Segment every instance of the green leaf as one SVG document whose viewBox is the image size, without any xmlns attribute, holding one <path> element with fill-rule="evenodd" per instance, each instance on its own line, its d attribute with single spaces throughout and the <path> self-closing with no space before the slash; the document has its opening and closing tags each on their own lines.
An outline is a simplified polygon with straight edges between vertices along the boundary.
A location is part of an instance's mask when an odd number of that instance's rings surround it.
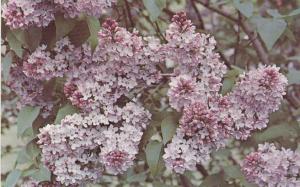
<svg viewBox="0 0 300 187">
<path fill-rule="evenodd" d="M 293 69 L 289 69 L 289 71 L 287 75 L 288 83 L 291 84 L 300 84 L 300 70 Z"/>
<path fill-rule="evenodd" d="M 29 157 L 34 160 L 41 152 L 40 148 L 39 148 L 34 139 L 30 141 L 26 146 L 26 152 Z"/>
<path fill-rule="evenodd" d="M 242 179 L 243 177 L 243 175 L 242 174 L 239 166 L 231 165 L 232 166 L 228 166 L 223 168 L 224 170 L 224 172 L 227 178 L 232 179 L 230 178 L 238 179 Z"/>
<path fill-rule="evenodd" d="M 173 136 L 176 132 L 177 126 L 178 128 L 178 123 L 176 121 L 173 116 L 167 116 L 161 123 L 161 128 L 163 139 L 163 143 L 165 144 L 172 139 Z"/>
<path fill-rule="evenodd" d="M 76 21 L 73 19 L 67 19 L 61 14 L 57 15 L 56 15 L 55 19 L 56 35 L 56 40 L 58 40 L 65 36 L 66 35 L 70 33 L 75 26 L 76 25 Z"/>
<path fill-rule="evenodd" d="M 2 73 L 3 79 L 2 79 L 4 82 L 8 80 L 9 76 L 10 69 L 12 62 L 12 55 L 9 51 L 9 54 L 8 52 L 4 58 L 2 58 L 2 64 L 1 62 L 2 69 Z"/>
<path fill-rule="evenodd" d="M 12 187 L 16 186 L 17 183 L 21 175 L 21 171 L 14 169 L 16 170 L 12 170 L 7 177 L 5 183 L 4 187 Z"/>
<path fill-rule="evenodd" d="M 151 174 L 155 177 L 159 169 L 158 166 L 161 155 L 162 145 L 162 143 L 157 141 L 150 141 L 147 145 L 145 150 L 147 163 L 150 169 Z"/>
<path fill-rule="evenodd" d="M 236 66 L 232 66 L 232 69 L 227 71 L 225 75 L 224 76 L 224 80 L 222 86 L 221 94 L 224 95 L 225 95 L 231 91 L 234 86 L 235 82 L 238 77 L 244 70 L 243 70 L 240 68 Z"/>
<path fill-rule="evenodd" d="M 12 32 L 8 32 L 7 35 L 7 40 L 10 47 L 16 54 L 18 57 L 22 58 L 23 54 L 22 44 L 16 37 Z"/>
<path fill-rule="evenodd" d="M 161 14 L 161 10 L 157 4 L 155 0 L 143 0 L 144 5 L 146 8 L 149 14 L 151 21 L 153 21 L 153 22 L 157 20 L 157 19 L 160 15 Z"/>
<path fill-rule="evenodd" d="M 289 13 L 288 16 L 295 16 L 300 14 L 300 8 L 299 8 L 297 9 L 296 9 Z"/>
<path fill-rule="evenodd" d="M 147 176 L 147 171 L 144 172 L 132 175 L 128 177 L 127 177 L 126 181 L 130 183 L 135 182 L 144 182 L 146 180 Z"/>
<path fill-rule="evenodd" d="M 75 26 L 72 31 L 68 34 L 69 37 L 71 42 L 76 46 L 80 46 L 87 41 L 87 40 L 90 36 L 90 32 L 87 24 L 86 21 L 82 20 L 84 21 L 77 22 Z"/>
<path fill-rule="evenodd" d="M 98 33 L 100 29 L 100 25 L 99 21 L 96 17 L 88 16 L 87 15 L 86 19 L 88 26 L 90 34 L 90 36 L 88 40 L 88 41 L 90 44 L 93 50 L 95 49 L 98 44 Z"/>
<path fill-rule="evenodd" d="M 27 106 L 22 108 L 18 115 L 17 121 L 18 131 L 18 136 L 23 135 L 24 132 L 28 129 L 32 128 L 32 124 L 33 122 L 37 117 L 40 111 L 40 108 L 38 107 L 33 107 Z"/>
<path fill-rule="evenodd" d="M 51 179 L 51 173 L 48 169 L 43 166 L 40 167 L 40 168 L 32 172 L 29 176 L 31 176 L 31 177 L 39 182 L 46 181 L 50 181 Z"/>
<path fill-rule="evenodd" d="M 240 0 L 234 0 L 233 3 L 234 7 L 239 10 L 242 14 L 248 18 L 252 16 L 253 14 L 254 7 L 252 1 L 248 1 L 241 3 Z"/>
<path fill-rule="evenodd" d="M 32 52 L 38 47 L 42 38 L 42 29 L 37 27 L 32 27 L 28 28 L 28 29 L 25 34 L 26 37 L 25 38 L 26 45 L 30 50 Z"/>
<path fill-rule="evenodd" d="M 73 114 L 77 112 L 77 109 L 73 106 L 69 104 L 64 105 L 62 108 L 60 108 L 56 116 L 55 122 L 53 123 L 58 124 L 59 124 L 64 117 L 65 119 L 65 116 Z"/>
<path fill-rule="evenodd" d="M 201 184 L 200 187 L 223 187 L 228 186 L 226 182 L 221 174 L 212 174 L 214 175 L 210 175 L 207 177 L 205 179 Z"/>
<path fill-rule="evenodd" d="M 271 126 L 269 127 L 265 130 L 263 132 L 254 134 L 253 138 L 254 136 L 255 141 L 259 143 L 271 140 L 282 137 L 296 137 L 297 135 L 297 130 L 295 126 L 293 124 L 283 123 L 283 124 Z"/>
<path fill-rule="evenodd" d="M 5 174 L 11 171 L 11 170 L 15 168 L 15 166 L 17 159 L 17 154 L 14 152 L 7 152 L 9 153 L 3 154 L 1 156 L 1 174 Z"/>
<path fill-rule="evenodd" d="M 277 9 L 267 9 L 267 13 L 273 17 L 276 18 L 281 18 L 282 16 Z"/>
<path fill-rule="evenodd" d="M 257 30 L 259 34 L 266 46 L 268 50 L 271 50 L 273 46 L 275 43 L 283 33 L 285 30 L 287 26 L 287 23 L 282 19 L 268 18 L 257 17 L 252 19 L 252 21 L 256 24 Z"/>
</svg>

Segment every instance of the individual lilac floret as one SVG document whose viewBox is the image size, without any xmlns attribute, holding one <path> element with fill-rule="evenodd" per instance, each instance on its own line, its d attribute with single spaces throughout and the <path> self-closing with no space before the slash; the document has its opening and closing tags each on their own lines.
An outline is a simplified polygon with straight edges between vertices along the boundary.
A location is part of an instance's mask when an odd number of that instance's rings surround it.
<svg viewBox="0 0 300 187">
<path fill-rule="evenodd" d="M 58 41 L 57 41 L 55 46 L 53 50 L 49 51 L 46 49 L 47 47 L 46 45 L 42 45 L 37 48 L 23 63 L 24 72 L 28 77 L 32 77 L 38 80 L 49 80 L 55 77 L 63 77 L 66 72 L 70 69 L 70 66 L 74 65 L 75 58 L 74 57 L 74 45 L 72 45 L 68 38 L 64 38 Z"/>
<path fill-rule="evenodd" d="M 39 27 L 44 27 L 48 25 L 53 19 L 54 21 L 54 16 L 55 10 L 51 0 L 9 0 L 8 3 L 4 4 L 2 9 L 3 13 L 2 16 L 6 22 L 6 23 L 10 28 L 14 29 L 23 28 L 21 29 L 27 28 L 30 26 L 35 25 Z"/>
<path fill-rule="evenodd" d="M 239 80 L 232 93 L 229 94 L 230 101 L 232 104 L 231 112 L 235 119 L 235 137 L 239 139 L 245 139 L 250 136 L 251 132 L 257 129 L 262 130 L 260 129 L 266 128 L 268 122 L 269 114 L 277 110 L 285 94 L 285 90 L 287 85 L 287 81 L 286 77 L 279 72 L 279 68 L 272 66 L 260 66 L 258 69 L 250 71 L 240 76 Z"/>
<path fill-rule="evenodd" d="M 248 181 L 253 183 L 261 187 L 266 187 L 264 186 L 273 187 L 296 187 L 300 185 L 300 175 L 299 177 L 300 169 L 300 152 L 293 152 L 292 150 L 283 148 L 280 149 L 276 148 L 274 144 L 264 143 L 266 144 L 260 144 L 258 150 L 249 154 L 244 160 L 242 166 L 242 170 Z"/>
<path fill-rule="evenodd" d="M 178 111 L 179 111 L 186 105 L 188 105 L 196 99 L 201 99 L 199 96 L 199 90 L 197 89 L 197 85 L 196 80 L 187 75 L 179 75 L 181 76 L 173 77 L 172 76 L 171 81 L 169 84 L 170 88 L 168 91 L 169 102 L 170 106 Z"/>
</svg>

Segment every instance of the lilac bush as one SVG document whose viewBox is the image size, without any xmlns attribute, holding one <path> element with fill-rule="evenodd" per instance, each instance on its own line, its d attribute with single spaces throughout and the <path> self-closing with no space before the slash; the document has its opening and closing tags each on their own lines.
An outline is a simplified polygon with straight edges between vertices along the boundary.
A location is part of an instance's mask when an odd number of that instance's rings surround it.
<svg viewBox="0 0 300 187">
<path fill-rule="evenodd" d="M 282 112 L 289 101 L 291 86 L 285 74 L 287 70 L 282 66 L 268 63 L 261 48 L 268 47 L 269 42 L 263 46 L 260 39 L 253 37 L 251 29 L 242 19 L 246 17 L 238 5 L 234 5 L 243 15 L 239 15 L 238 20 L 227 13 L 200 1 L 191 0 L 189 6 L 193 6 L 201 22 L 201 16 L 195 4 L 201 5 L 226 17 L 238 25 L 252 42 L 261 62 L 251 66 L 245 65 L 239 67 L 234 54 L 234 62 L 228 61 L 220 48 L 219 36 L 205 31 L 204 25 L 199 31 L 189 11 L 174 12 L 166 8 L 156 8 L 170 17 L 165 25 L 161 24 L 162 18 L 150 10 L 160 2 L 103 0 L 23 0 L 9 0 L 3 5 L 2 14 L 5 29 L 3 43 L 6 58 L 10 58 L 10 63 L 3 81 L 3 89 L 9 101 L 18 107 L 13 108 L 7 104 L 3 109 L 7 123 L 18 123 L 18 136 L 27 141 L 23 155 L 19 155 L 14 170 L 6 177 L 8 182 L 13 175 L 18 177 L 14 185 L 22 178 L 17 185 L 24 186 L 86 186 L 91 183 L 104 186 L 108 183 L 113 186 L 114 181 L 120 185 L 146 185 L 149 181 L 152 186 L 168 185 L 189 187 L 191 182 L 195 185 L 219 186 L 226 185 L 246 186 L 250 183 L 260 186 L 296 187 L 300 185 L 300 154 L 296 150 L 298 136 L 289 136 L 283 133 L 292 133 L 289 129 L 280 134 L 273 123 L 274 119 L 273 112 Z M 144 27 L 137 21 L 139 16 L 143 16 L 156 33 L 144 32 Z M 297 129 L 293 123 L 297 118 L 291 115 L 283 128 Z M 197 179 L 196 172 L 200 172 L 201 183 L 196 183 Z M 141 2 L 148 12 L 139 11 Z M 277 140 L 277 143 L 262 143 L 267 140 Z M 284 138 L 290 139 L 291 144 L 284 144 Z M 19 165 L 25 163 L 30 165 L 24 169 Z M 287 107 L 292 114 L 298 111 Z M 217 163 L 220 155 L 224 163 Z M 288 148 L 277 148 L 277 144 Z M 258 151 L 252 150 L 258 144 Z M 35 116 L 32 111 L 38 111 Z M 18 120 L 15 113 L 19 113 Z"/>
</svg>

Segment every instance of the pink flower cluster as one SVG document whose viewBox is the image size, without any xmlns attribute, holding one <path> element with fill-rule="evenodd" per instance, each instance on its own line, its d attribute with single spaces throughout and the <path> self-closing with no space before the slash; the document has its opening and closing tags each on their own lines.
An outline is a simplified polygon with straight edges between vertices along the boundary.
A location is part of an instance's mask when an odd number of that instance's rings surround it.
<svg viewBox="0 0 300 187">
<path fill-rule="evenodd" d="M 159 81 L 160 75 L 156 66 L 161 60 L 160 56 L 156 53 L 160 50 L 159 40 L 152 38 L 146 38 L 144 41 L 135 30 L 133 33 L 128 32 L 125 28 L 119 27 L 115 21 L 111 20 L 106 20 L 103 24 L 103 28 L 99 33 L 99 44 L 92 56 L 85 53 L 91 54 L 90 53 L 89 49 L 79 53 L 85 57 L 81 57 L 82 63 L 76 71 L 81 73 L 77 74 L 72 71 L 72 75 L 69 76 L 64 90 L 67 97 L 71 100 L 73 104 L 86 111 L 96 110 L 104 106 L 112 105 L 121 99 L 128 97 L 130 93 L 135 93 L 136 90 L 143 89 Z"/>
<path fill-rule="evenodd" d="M 162 58 L 159 53 L 160 47 L 159 40 L 150 37 L 146 38 L 141 38 L 135 30 L 132 34 L 112 20 L 106 20 L 103 24 L 103 28 L 99 33 L 99 45 L 93 54 L 87 45 L 75 48 L 71 45 L 64 45 L 68 40 L 59 41 L 56 47 L 45 63 L 40 63 L 40 56 L 44 57 L 47 52 L 39 49 L 28 58 L 33 60 L 23 62 L 26 66 L 31 62 L 29 69 L 33 77 L 42 78 L 45 73 L 48 79 L 65 75 L 66 81 L 64 88 L 65 94 L 72 104 L 80 108 L 82 113 L 71 115 L 62 120 L 60 125 L 48 125 L 40 130 L 39 143 L 42 150 L 42 162 L 56 175 L 56 180 L 65 185 L 80 184 L 90 181 L 99 181 L 104 170 L 114 175 L 124 172 L 133 165 L 135 156 L 138 152 L 138 145 L 145 129 L 151 118 L 151 114 L 138 104 L 138 91 L 148 87 L 160 80 L 160 75 L 156 66 L 161 62 Z M 57 59 L 63 59 L 59 64 Z M 61 73 L 55 69 L 62 69 Z M 63 55 L 63 58 L 56 58 Z"/>
<path fill-rule="evenodd" d="M 49 23 L 55 19 L 54 16 L 57 13 L 63 13 L 67 17 L 71 17 L 73 18 L 80 15 L 82 13 L 89 15 L 98 17 L 114 4 L 116 3 L 116 0 L 76 0 L 78 1 L 70 0 L 9 0 L 8 3 L 4 4 L 2 11 L 3 11 L 2 16 L 5 20 L 7 25 L 12 29 L 23 28 L 27 28 L 34 25 L 40 27 L 45 27 L 49 25 Z"/>
<path fill-rule="evenodd" d="M 253 183 L 261 187 L 266 187 L 264 186 L 273 187 L 296 187 L 300 185 L 300 175 L 299 177 L 300 169 L 300 152 L 293 152 L 292 150 L 283 148 L 279 149 L 273 144 L 266 143 L 259 145 L 258 150 L 247 155 L 243 162 L 242 166 L 242 170 L 248 181 Z"/>
<path fill-rule="evenodd" d="M 23 73 L 23 69 L 21 66 L 17 65 L 13 67 L 12 66 L 10 72 L 10 76 L 6 83 L 9 88 L 18 95 L 21 105 L 33 106 L 37 106 L 41 107 L 43 117 L 45 117 L 49 116 L 53 106 L 53 102 L 50 95 L 47 96 L 49 97 L 45 97 L 45 90 L 43 86 L 43 82 L 30 77 L 28 77 Z"/>
<path fill-rule="evenodd" d="M 251 134 L 255 130 L 260 130 L 267 127 L 268 120 L 269 114 L 277 110 L 285 94 L 285 90 L 287 85 L 287 80 L 285 76 L 279 73 L 279 69 L 275 66 L 260 66 L 258 69 L 250 71 L 240 76 L 238 81 L 233 91 L 229 95 L 230 101 L 232 106 L 230 110 L 230 115 L 234 117 L 235 125 L 235 138 L 240 139 L 247 139 Z"/>
<path fill-rule="evenodd" d="M 221 83 L 226 68 L 219 58 L 219 55 L 214 51 L 216 43 L 213 37 L 203 34 L 195 33 L 195 28 L 187 18 L 184 13 L 179 13 L 173 17 L 172 22 L 167 31 L 167 37 L 168 43 L 164 46 L 168 53 L 168 58 L 175 62 L 174 75 L 169 84 L 170 88 L 168 92 L 169 102 L 170 106 L 178 111 L 182 111 L 182 116 L 180 120 L 180 125 L 175 136 L 171 142 L 165 149 L 164 159 L 168 168 L 175 170 L 175 172 L 183 173 L 186 169 L 191 170 L 195 170 L 196 164 L 207 161 L 211 152 L 225 146 L 226 142 L 229 138 L 244 139 L 248 138 L 253 131 L 257 129 L 262 129 L 266 127 L 270 113 L 277 110 L 283 97 L 287 84 L 287 80 L 283 75 L 279 73 L 279 69 L 274 66 L 261 66 L 257 70 L 253 70 L 240 76 L 239 80 L 232 92 L 225 96 L 219 95 Z"/>
<path fill-rule="evenodd" d="M 144 130 L 149 123 L 151 117 L 150 113 L 137 104 L 132 102 L 126 104 L 123 108 L 115 107 L 108 109 L 102 113 L 93 112 L 89 114 L 75 114 L 67 116 L 59 124 L 48 125 L 41 129 L 38 142 L 42 150 L 42 160 L 47 167 L 51 170 L 56 177 L 57 181 L 65 185 L 83 184 L 88 181 L 95 182 L 99 180 L 104 170 L 109 173 L 114 174 L 122 173 L 132 166 L 135 156 L 138 152 L 138 145 Z"/>
<path fill-rule="evenodd" d="M 77 48 L 66 38 L 58 41 L 53 50 L 48 50 L 46 45 L 39 46 L 36 51 L 24 58 L 22 66 L 12 67 L 11 80 L 7 83 L 20 97 L 24 104 L 45 107 L 49 103 L 44 97 L 43 82 L 56 77 L 64 77 L 66 81 L 64 87 L 64 93 L 73 105 L 81 109 L 81 113 L 67 116 L 61 121 L 60 125 L 50 124 L 41 129 L 38 142 L 42 150 L 42 161 L 55 175 L 57 181 L 65 185 L 73 185 L 82 184 L 88 181 L 98 181 L 104 171 L 115 175 L 124 172 L 133 164 L 143 132 L 151 119 L 151 115 L 139 103 L 140 91 L 161 82 L 161 75 L 158 66 L 167 61 L 172 61 L 175 65 L 173 72 L 174 76 L 170 79 L 168 95 L 170 106 L 182 114 L 176 134 L 166 148 L 163 156 L 167 167 L 181 174 L 186 170 L 195 170 L 196 164 L 208 161 L 211 152 L 225 146 L 228 138 L 247 139 L 254 130 L 266 128 L 269 114 L 277 109 L 284 94 L 287 81 L 275 66 L 262 66 L 257 69 L 241 75 L 233 91 L 225 96 L 219 94 L 223 76 L 226 72 L 226 67 L 221 61 L 219 55 L 215 50 L 216 42 L 213 37 L 205 34 L 196 33 L 195 28 L 184 13 L 178 13 L 173 17 L 172 22 L 166 32 L 167 43 L 161 44 L 157 38 L 149 37 L 141 37 L 137 31 L 130 32 L 120 26 L 113 20 L 107 19 L 103 24 L 98 36 L 99 44 L 93 53 L 87 43 Z M 74 4 L 78 3 L 80 11 L 85 11 L 100 14 L 101 8 L 95 6 L 96 0 L 83 1 L 59 0 L 54 0 L 55 6 L 59 4 L 67 15 L 69 11 L 75 13 L 69 17 L 75 16 L 78 8 Z M 96 4 L 104 8 L 111 6 L 111 1 L 105 1 L 107 4 Z M 12 4 L 18 0 L 11 0 L 7 5 Z M 99 12 L 91 11 L 91 7 L 99 10 Z"/>
<path fill-rule="evenodd" d="M 72 45 L 68 38 L 64 38 L 58 41 L 57 41 L 55 46 L 53 50 L 49 51 L 46 48 L 48 47 L 45 45 L 41 45 L 30 55 L 23 61 L 23 72 L 29 77 L 39 80 L 49 80 L 55 77 L 63 77 L 65 73 L 69 71 L 70 69 L 75 63 L 77 59 L 75 59 L 74 50 L 75 47 Z"/>
</svg>

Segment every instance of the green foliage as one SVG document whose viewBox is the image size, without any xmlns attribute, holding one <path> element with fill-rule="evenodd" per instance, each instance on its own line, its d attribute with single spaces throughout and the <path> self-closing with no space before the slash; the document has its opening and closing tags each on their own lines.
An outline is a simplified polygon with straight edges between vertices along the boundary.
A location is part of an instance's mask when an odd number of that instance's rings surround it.
<svg viewBox="0 0 300 187">
<path fill-rule="evenodd" d="M 225 95 L 231 91 L 234 86 L 235 83 L 238 77 L 243 71 L 242 69 L 235 66 L 232 66 L 232 69 L 227 71 L 227 72 L 224 76 L 223 85 L 221 91 L 222 95 Z"/>
<path fill-rule="evenodd" d="M 23 108 L 22 108 L 18 116 L 17 120 L 18 132 L 18 136 L 22 136 L 27 129 L 31 129 L 32 127 L 33 122 L 37 117 L 40 111 L 40 108 L 38 107 L 33 107 L 27 106 Z"/>
<path fill-rule="evenodd" d="M 61 107 L 57 113 L 56 118 L 54 122 L 55 124 L 59 124 L 60 122 L 65 116 L 73 114 L 77 112 L 77 110 L 73 105 L 68 104 L 64 105 L 62 108 Z"/>
<path fill-rule="evenodd" d="M 12 64 L 12 55 L 11 53 L 7 53 L 5 57 L 3 58 L 2 59 L 1 68 L 2 66 L 2 73 L 3 81 L 7 81 L 9 77 L 9 74 L 10 68 Z"/>
<path fill-rule="evenodd" d="M 13 32 L 8 32 L 7 35 L 7 40 L 11 49 L 14 51 L 17 56 L 21 58 L 23 55 L 22 42 L 17 38 Z"/>
<path fill-rule="evenodd" d="M 147 163 L 149 167 L 150 171 L 153 176 L 156 176 L 159 170 L 159 161 L 161 157 L 162 151 L 162 142 L 154 141 L 150 141 L 147 145 L 145 150 Z"/>
<path fill-rule="evenodd" d="M 51 177 L 51 173 L 48 169 L 43 166 L 40 166 L 39 169 L 32 170 L 29 176 L 33 178 L 34 179 L 39 182 L 46 181 L 50 181 Z"/>
<path fill-rule="evenodd" d="M 161 14 L 163 12 L 161 12 L 164 7 L 165 9 L 166 4 L 166 0 L 143 0 L 144 5 L 146 8 L 149 14 L 150 19 L 154 22 L 155 21 L 156 21 Z"/>
<path fill-rule="evenodd" d="M 16 186 L 17 183 L 21 175 L 21 171 L 19 170 L 14 169 L 14 170 L 11 171 L 7 177 L 6 181 L 5 182 L 4 187 L 12 187 Z"/>
<path fill-rule="evenodd" d="M 283 33 L 285 30 L 287 26 L 287 24 L 283 19 L 269 18 L 257 17 L 255 17 L 250 20 L 253 21 L 257 28 L 257 30 L 259 34 L 264 42 L 268 50 L 271 50 L 273 46 L 275 43 Z"/>
<path fill-rule="evenodd" d="M 300 84 L 300 70 L 292 69 L 290 69 L 287 75 L 289 85 L 290 84 Z"/>
<path fill-rule="evenodd" d="M 253 14 L 254 9 L 254 5 L 253 5 L 252 1 L 239 2 L 241 1 L 239 0 L 233 0 L 233 3 L 236 9 L 238 9 L 242 14 L 248 18 L 252 16 Z"/>
<path fill-rule="evenodd" d="M 100 24 L 98 19 L 97 18 L 88 16 L 87 18 L 86 16 L 86 19 L 88 26 L 90 34 L 90 38 L 89 36 L 88 41 L 89 42 L 93 50 L 95 49 L 98 44 L 98 33 L 100 29 Z"/>
<path fill-rule="evenodd" d="M 274 139 L 282 137 L 288 138 L 297 137 L 297 125 L 293 123 L 282 123 L 282 124 L 271 126 L 262 132 L 254 134 L 254 138 L 257 143 L 261 143 L 274 140 Z"/>
<path fill-rule="evenodd" d="M 76 22 L 74 19 L 67 19 L 63 17 L 65 16 L 61 15 L 56 15 L 55 20 L 56 36 L 56 40 L 58 40 L 65 36 L 72 31 L 72 30 L 75 26 Z"/>
<path fill-rule="evenodd" d="M 178 122 L 176 120 L 174 116 L 167 116 L 161 123 L 161 130 L 163 139 L 163 143 L 165 144 L 169 142 L 172 138 L 175 133 L 178 126 Z"/>
</svg>

